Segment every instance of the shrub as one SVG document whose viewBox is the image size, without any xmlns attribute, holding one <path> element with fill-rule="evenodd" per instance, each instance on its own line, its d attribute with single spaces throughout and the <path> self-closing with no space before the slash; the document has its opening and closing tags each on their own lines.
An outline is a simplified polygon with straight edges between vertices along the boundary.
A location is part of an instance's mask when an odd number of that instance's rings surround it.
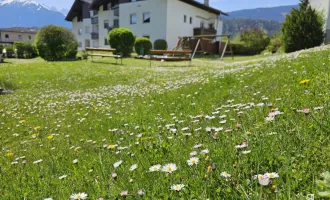
<svg viewBox="0 0 330 200">
<path fill-rule="evenodd" d="M 312 9 L 310 5 L 309 0 L 301 0 L 301 2 L 298 9 L 292 9 L 289 15 L 287 15 L 284 23 L 281 28 L 282 35 L 281 39 L 283 47 L 285 52 L 292 52 L 304 49 L 313 47 L 318 46 L 324 41 L 325 35 L 323 31 L 323 27 L 324 21 L 321 16 L 317 13 L 315 9 Z"/>
<path fill-rule="evenodd" d="M 53 25 L 49 25 L 44 27 L 39 30 L 36 36 L 35 43 L 39 56 L 48 61 L 56 61 L 66 59 L 71 59 L 75 58 L 77 53 L 78 43 L 76 39 L 70 30 L 65 28 Z"/>
<path fill-rule="evenodd" d="M 35 46 L 29 43 L 23 42 L 14 42 L 14 49 L 17 49 L 17 54 L 18 58 L 33 58 L 37 56 L 37 54 Z"/>
<path fill-rule="evenodd" d="M 150 39 L 143 37 L 139 38 L 138 37 L 135 41 L 134 45 L 135 49 L 135 52 L 139 55 L 145 55 L 149 54 L 151 49 L 152 49 L 152 41 L 151 43 Z M 144 52 L 140 52 L 141 48 L 145 49 L 144 50 Z"/>
<path fill-rule="evenodd" d="M 157 50 L 167 50 L 168 47 L 167 42 L 167 41 L 162 39 L 158 39 L 154 41 L 154 49 Z"/>
<path fill-rule="evenodd" d="M 249 54 L 252 55 L 261 53 L 269 44 L 270 40 L 267 34 L 262 30 L 258 28 L 252 28 L 250 29 L 243 29 L 240 35 L 240 39 L 249 49 Z"/>
<path fill-rule="evenodd" d="M 251 51 L 249 47 L 248 47 L 242 42 L 231 42 L 231 46 L 232 50 L 235 55 L 249 55 Z"/>
<path fill-rule="evenodd" d="M 269 44 L 266 49 L 268 52 L 275 53 L 281 48 L 281 44 L 280 35 L 276 34 L 274 35 L 273 35 L 271 39 Z"/>
<path fill-rule="evenodd" d="M 15 54 L 13 46 L 7 46 L 3 47 L 5 48 L 7 53 L 6 54 L 7 58 L 15 58 Z"/>
<path fill-rule="evenodd" d="M 116 52 L 114 53 L 119 54 L 119 52 L 122 56 L 126 57 L 130 56 L 130 53 L 132 53 L 133 48 L 135 40 L 135 36 L 134 36 L 133 32 L 128 29 L 124 28 L 116 28 L 109 32 L 108 38 L 111 48 L 116 48 Z"/>
</svg>

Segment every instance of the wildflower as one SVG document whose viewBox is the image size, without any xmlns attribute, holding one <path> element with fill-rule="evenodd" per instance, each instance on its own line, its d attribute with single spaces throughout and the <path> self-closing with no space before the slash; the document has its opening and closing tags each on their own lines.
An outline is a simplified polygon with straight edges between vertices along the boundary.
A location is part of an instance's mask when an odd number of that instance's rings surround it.
<svg viewBox="0 0 330 200">
<path fill-rule="evenodd" d="M 306 80 L 302 80 L 298 83 L 301 84 L 306 84 L 311 80 L 304 79 Z"/>
<path fill-rule="evenodd" d="M 54 138 L 54 136 L 52 135 L 50 135 L 46 138 L 50 140 Z"/>
<path fill-rule="evenodd" d="M 11 162 L 11 165 L 15 165 L 19 163 L 16 161 L 13 162 Z"/>
<path fill-rule="evenodd" d="M 70 196 L 71 200 L 82 200 L 87 199 L 87 196 L 89 196 L 85 193 L 76 193 L 78 194 L 73 194 Z"/>
<path fill-rule="evenodd" d="M 133 171 L 138 168 L 138 165 L 137 164 L 133 164 L 130 168 L 130 169 L 128 170 Z"/>
<path fill-rule="evenodd" d="M 14 154 L 11 152 L 9 152 L 5 155 L 8 157 L 13 157 Z"/>
<path fill-rule="evenodd" d="M 207 155 L 205 159 L 206 161 L 210 160 L 210 157 L 208 156 Z"/>
<path fill-rule="evenodd" d="M 207 171 L 209 174 L 212 170 L 212 166 L 211 165 L 207 167 Z"/>
<path fill-rule="evenodd" d="M 235 148 L 238 149 L 242 149 L 248 147 L 248 146 L 247 142 L 243 141 L 241 145 L 236 145 Z"/>
<path fill-rule="evenodd" d="M 43 161 L 41 158 L 40 160 L 34 161 L 33 164 L 37 164 Z"/>
<path fill-rule="evenodd" d="M 142 189 L 139 189 L 137 193 L 137 194 L 141 196 L 141 195 L 145 194 L 144 193 Z"/>
<path fill-rule="evenodd" d="M 122 163 L 124 161 L 121 160 L 117 162 L 112 165 L 116 168 L 119 167 Z"/>
<path fill-rule="evenodd" d="M 26 122 L 26 120 L 20 120 L 19 123 L 21 124 L 25 124 Z"/>
<path fill-rule="evenodd" d="M 183 184 L 176 184 L 171 186 L 171 190 L 173 190 L 178 191 L 183 190 L 185 185 Z"/>
<path fill-rule="evenodd" d="M 43 200 L 53 200 L 53 198 L 46 198 Z"/>
<path fill-rule="evenodd" d="M 203 155 L 210 153 L 209 152 L 209 150 L 207 149 L 203 150 L 199 153 Z"/>
<path fill-rule="evenodd" d="M 128 195 L 128 191 L 127 190 L 125 191 L 121 191 L 120 194 L 122 196 L 127 196 Z"/>
<path fill-rule="evenodd" d="M 258 175 L 258 178 L 259 184 L 263 186 L 267 186 L 270 182 L 270 180 L 268 176 L 266 175 Z"/>
<path fill-rule="evenodd" d="M 171 163 L 169 164 L 167 164 L 162 167 L 162 171 L 164 172 L 171 173 L 175 171 L 176 171 L 177 168 L 175 164 Z"/>
<path fill-rule="evenodd" d="M 36 138 L 37 136 L 37 134 L 32 134 L 32 138 Z"/>
<path fill-rule="evenodd" d="M 38 131 L 42 128 L 39 126 L 38 126 L 34 127 L 35 132 L 36 131 Z"/>
<path fill-rule="evenodd" d="M 189 166 L 196 165 L 198 164 L 199 160 L 199 158 L 195 157 L 193 157 L 188 160 L 187 161 L 187 162 Z"/>
<path fill-rule="evenodd" d="M 231 176 L 232 175 L 226 172 L 222 172 L 220 175 L 225 178 L 230 178 Z"/>
<path fill-rule="evenodd" d="M 78 159 L 74 159 L 73 162 L 73 164 L 77 164 L 78 163 Z"/>
<path fill-rule="evenodd" d="M 274 172 L 270 173 L 267 173 L 264 175 L 271 179 L 276 178 L 280 177 L 279 176 L 278 173 Z"/>
<path fill-rule="evenodd" d="M 116 179 L 117 178 L 117 174 L 118 173 L 114 172 L 110 175 L 112 175 L 112 178 Z"/>
<path fill-rule="evenodd" d="M 59 179 L 60 180 L 61 180 L 67 177 L 67 175 L 62 175 L 64 176 L 60 176 Z"/>
<path fill-rule="evenodd" d="M 198 144 L 196 145 L 192 148 L 196 149 L 201 147 L 202 145 L 203 144 Z"/>
<path fill-rule="evenodd" d="M 246 150 L 241 152 L 243 153 L 241 154 L 247 154 L 251 153 L 251 150 Z"/>
<path fill-rule="evenodd" d="M 154 165 L 149 168 L 149 172 L 151 172 L 160 171 L 161 167 L 161 165 L 157 164 L 158 165 Z"/>
</svg>

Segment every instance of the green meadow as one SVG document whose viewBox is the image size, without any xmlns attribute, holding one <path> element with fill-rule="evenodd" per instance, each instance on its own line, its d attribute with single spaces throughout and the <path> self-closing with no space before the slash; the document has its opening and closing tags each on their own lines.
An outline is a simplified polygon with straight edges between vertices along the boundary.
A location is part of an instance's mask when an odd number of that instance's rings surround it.
<svg viewBox="0 0 330 200">
<path fill-rule="evenodd" d="M 100 59 L 95 62 L 87 61 L 61 62 L 45 62 L 40 59 L 26 60 L 6 59 L 7 63 L 0 64 L 0 87 L 10 93 L 0 96 L 0 143 L 1 147 L 0 172 L 0 199 L 7 200 L 41 200 L 49 198 L 56 200 L 70 199 L 72 195 L 81 193 L 81 198 L 104 200 L 123 199 L 211 199 L 298 199 L 307 199 L 318 194 L 317 180 L 322 180 L 324 173 L 330 169 L 330 115 L 329 111 L 330 79 L 330 50 L 324 47 L 298 53 L 247 62 L 233 62 L 227 57 L 224 62 L 214 59 L 197 59 L 192 62 L 173 63 L 153 61 L 151 66 L 145 60 L 123 59 L 123 65 L 114 65 L 114 59 Z"/>
</svg>

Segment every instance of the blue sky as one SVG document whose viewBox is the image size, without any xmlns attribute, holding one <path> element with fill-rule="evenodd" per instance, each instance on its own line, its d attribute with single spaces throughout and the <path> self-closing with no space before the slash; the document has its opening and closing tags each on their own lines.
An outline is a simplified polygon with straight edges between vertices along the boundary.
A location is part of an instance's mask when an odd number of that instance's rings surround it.
<svg viewBox="0 0 330 200">
<path fill-rule="evenodd" d="M 226 12 L 237 10 L 254 8 L 265 7 L 269 7 L 285 5 L 289 5 L 298 4 L 300 0 L 209 0 L 211 5 L 212 6 Z M 65 8 L 66 9 L 70 9 L 71 6 L 74 1 L 75 0 L 35 0 L 50 7 L 56 7 L 61 9 Z M 203 0 L 199 0 L 197 1 L 203 2 Z"/>
</svg>

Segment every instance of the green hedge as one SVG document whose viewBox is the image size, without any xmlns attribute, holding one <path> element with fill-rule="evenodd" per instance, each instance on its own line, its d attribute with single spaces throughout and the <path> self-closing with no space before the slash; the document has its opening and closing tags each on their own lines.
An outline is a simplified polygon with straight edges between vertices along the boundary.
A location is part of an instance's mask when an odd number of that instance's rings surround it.
<svg viewBox="0 0 330 200">
<path fill-rule="evenodd" d="M 124 28 L 116 28 L 109 32 L 108 39 L 109 43 L 111 47 L 116 49 L 116 54 L 120 54 L 125 57 L 129 57 L 132 52 L 135 40 L 135 36 L 134 36 L 133 32 L 128 29 Z"/>
<path fill-rule="evenodd" d="M 235 55 L 251 55 L 252 50 L 251 49 L 250 50 L 248 46 L 243 43 L 235 42 L 231 42 L 231 44 L 232 50 Z"/>
<path fill-rule="evenodd" d="M 17 54 L 18 58 L 27 58 L 25 59 L 33 58 L 37 57 L 37 52 L 35 46 L 29 43 L 23 42 L 14 42 L 14 49 L 17 49 Z"/>
<path fill-rule="evenodd" d="M 143 55 L 141 56 L 147 55 L 149 54 L 151 49 L 152 49 L 152 41 L 151 43 L 150 39 L 143 37 L 139 38 L 138 37 L 135 41 L 134 46 L 135 48 L 135 52 L 139 55 Z M 143 47 L 144 52 L 140 52 L 140 51 Z"/>
<path fill-rule="evenodd" d="M 167 50 L 168 46 L 167 41 L 162 39 L 158 39 L 154 41 L 154 49 L 157 50 Z"/>
</svg>

